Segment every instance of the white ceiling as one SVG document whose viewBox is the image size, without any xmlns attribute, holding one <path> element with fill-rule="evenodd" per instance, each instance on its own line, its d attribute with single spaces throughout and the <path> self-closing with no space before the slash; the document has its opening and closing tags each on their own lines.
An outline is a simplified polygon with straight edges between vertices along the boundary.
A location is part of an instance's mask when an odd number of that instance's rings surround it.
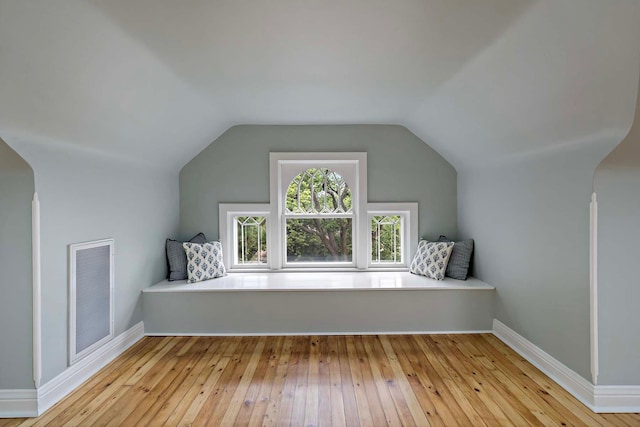
<svg viewBox="0 0 640 427">
<path fill-rule="evenodd" d="M 216 1 L 198 0 L 54 0 L 44 1 L 0 0 L 0 137 L 81 149 L 177 170 L 230 126 L 241 123 L 293 124 L 392 123 L 405 125 L 459 168 L 584 141 L 622 139 L 633 119 L 640 57 L 640 0 L 238 0 Z"/>
</svg>

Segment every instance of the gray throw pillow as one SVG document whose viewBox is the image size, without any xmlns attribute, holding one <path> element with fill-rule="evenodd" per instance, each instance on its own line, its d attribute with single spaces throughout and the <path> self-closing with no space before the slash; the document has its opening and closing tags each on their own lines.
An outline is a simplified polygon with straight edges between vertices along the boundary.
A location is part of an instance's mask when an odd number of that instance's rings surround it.
<svg viewBox="0 0 640 427">
<path fill-rule="evenodd" d="M 454 246 L 454 242 L 431 242 L 424 240 L 420 240 L 416 253 L 410 265 L 409 271 L 414 274 L 425 276 L 432 279 L 441 280 L 445 279 L 445 271 Z"/>
<path fill-rule="evenodd" d="M 168 265 L 168 281 L 185 280 L 187 279 L 187 259 L 185 251 L 183 247 L 183 242 L 170 239 L 166 239 L 166 254 Z M 203 244 L 207 242 L 205 235 L 203 233 L 199 233 L 192 238 L 188 242 L 192 243 Z"/>
<path fill-rule="evenodd" d="M 448 277 L 460 280 L 466 280 L 468 276 L 470 267 L 471 260 L 474 248 L 474 240 L 470 239 L 457 242 L 455 242 L 452 253 L 450 257 L 445 274 Z M 452 241 L 442 234 L 437 241 L 441 242 L 450 242 Z"/>
</svg>

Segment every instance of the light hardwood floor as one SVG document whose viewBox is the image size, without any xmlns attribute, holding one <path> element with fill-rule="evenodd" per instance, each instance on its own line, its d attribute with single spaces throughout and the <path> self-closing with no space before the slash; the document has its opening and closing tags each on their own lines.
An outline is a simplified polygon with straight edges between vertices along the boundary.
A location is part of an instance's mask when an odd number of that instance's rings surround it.
<svg viewBox="0 0 640 427">
<path fill-rule="evenodd" d="M 597 415 L 592 412 L 492 335 L 250 337 L 146 337 L 39 418 L 15 420 L 0 420 L 0 426 L 37 426 L 80 425 L 84 426 L 281 425 L 391 425 L 444 426 L 569 425 L 640 426 L 640 414 Z"/>
</svg>

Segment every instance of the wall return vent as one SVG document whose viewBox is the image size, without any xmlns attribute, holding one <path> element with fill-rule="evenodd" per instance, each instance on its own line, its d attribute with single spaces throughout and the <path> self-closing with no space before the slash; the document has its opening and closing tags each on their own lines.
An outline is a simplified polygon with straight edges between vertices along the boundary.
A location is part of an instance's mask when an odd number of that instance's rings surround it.
<svg viewBox="0 0 640 427">
<path fill-rule="evenodd" d="M 70 365 L 97 349 L 114 337 L 114 239 L 106 239 L 97 241 L 69 245 L 69 361 Z"/>
</svg>

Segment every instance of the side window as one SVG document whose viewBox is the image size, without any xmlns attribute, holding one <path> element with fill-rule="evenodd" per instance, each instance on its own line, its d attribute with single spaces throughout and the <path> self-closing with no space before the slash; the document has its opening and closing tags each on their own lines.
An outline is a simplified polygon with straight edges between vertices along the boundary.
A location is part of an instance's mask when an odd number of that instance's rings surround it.
<svg viewBox="0 0 640 427">
<path fill-rule="evenodd" d="M 219 204 L 219 229 L 225 263 L 228 269 L 259 269 L 263 270 L 269 268 L 270 234 L 270 213 L 268 204 Z"/>
<path fill-rule="evenodd" d="M 368 237 L 368 253 L 369 259 L 368 268 L 407 268 L 411 260 L 412 252 L 418 244 L 418 203 L 369 203 L 367 207 L 369 232 Z"/>
<path fill-rule="evenodd" d="M 235 215 L 233 218 L 234 238 L 233 247 L 234 245 L 235 264 L 245 266 L 267 266 L 267 221 L 265 216 L 243 216 Z"/>
<path fill-rule="evenodd" d="M 404 219 L 402 215 L 370 215 L 371 225 L 371 264 L 388 264 L 392 265 L 404 263 L 403 238 L 403 228 Z"/>
</svg>

